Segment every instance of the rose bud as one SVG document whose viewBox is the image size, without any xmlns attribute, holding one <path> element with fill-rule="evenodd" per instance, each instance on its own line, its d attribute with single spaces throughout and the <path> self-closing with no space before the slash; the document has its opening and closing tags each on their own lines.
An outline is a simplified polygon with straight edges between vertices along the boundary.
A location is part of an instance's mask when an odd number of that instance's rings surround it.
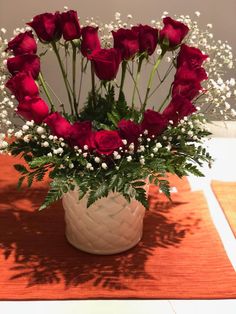
<svg viewBox="0 0 236 314">
<path fill-rule="evenodd" d="M 53 135 L 64 138 L 64 139 L 68 139 L 70 135 L 71 128 L 71 124 L 59 113 L 57 112 L 53 112 L 55 113 L 50 114 L 44 121 L 49 127 Z"/>
<path fill-rule="evenodd" d="M 35 79 L 38 77 L 40 70 L 40 59 L 37 55 L 31 54 L 24 54 L 26 55 L 21 55 L 9 58 L 8 57 L 7 63 L 7 67 L 10 73 L 13 75 L 19 72 L 25 71 L 26 72 L 30 72 L 33 78 Z"/>
<path fill-rule="evenodd" d="M 208 58 L 208 55 L 203 54 L 200 49 L 193 47 L 191 47 L 185 44 L 182 44 L 177 58 L 177 67 L 179 67 L 183 65 L 186 61 L 192 68 L 200 67 L 204 61 Z"/>
<path fill-rule="evenodd" d="M 132 29 L 126 29 L 120 28 L 122 29 L 118 29 L 118 31 L 112 31 L 112 33 L 114 41 L 114 48 L 118 49 L 121 51 L 122 59 L 124 60 L 128 60 L 134 57 L 134 56 L 139 50 L 139 44 L 138 33 L 136 30 Z"/>
<path fill-rule="evenodd" d="M 44 100 L 39 97 L 29 98 L 31 97 L 27 97 L 21 102 L 20 102 L 17 108 L 17 113 L 25 119 L 29 121 L 33 120 L 37 124 L 41 124 L 46 117 L 47 117 L 49 113 L 49 109 L 47 104 L 44 101 Z"/>
<path fill-rule="evenodd" d="M 38 15 L 34 17 L 32 22 L 27 23 L 29 26 L 33 28 L 37 35 L 40 40 L 41 41 L 45 43 L 46 42 L 50 42 L 54 41 L 59 40 L 62 34 L 61 24 L 60 19 L 60 15 L 57 11 L 55 14 L 49 13 L 45 13 Z"/>
<path fill-rule="evenodd" d="M 156 48 L 158 41 L 158 29 L 151 27 L 147 25 L 138 25 L 140 26 L 136 26 L 132 27 L 132 30 L 134 30 L 138 33 L 139 47 L 139 51 L 140 53 L 147 52 L 148 55 L 152 55 L 154 52 Z"/>
<path fill-rule="evenodd" d="M 180 95 L 190 100 L 194 99 L 199 93 L 200 90 L 202 90 L 201 84 L 200 83 L 196 81 L 196 82 L 193 81 L 189 82 L 179 81 L 175 81 L 173 85 L 172 92 L 172 96 L 179 95 Z"/>
<path fill-rule="evenodd" d="M 143 120 L 141 124 L 142 131 L 148 130 L 148 136 L 152 136 L 152 135 L 156 136 L 160 134 L 166 129 L 168 122 L 166 118 L 160 113 L 149 109 L 144 112 L 144 116 Z"/>
<path fill-rule="evenodd" d="M 92 125 L 91 121 L 81 121 L 83 122 L 77 121 L 79 122 L 75 122 L 71 127 L 70 136 L 69 140 L 72 146 L 77 146 L 81 148 L 83 148 L 86 144 L 90 150 L 91 146 L 91 142 L 92 130 Z"/>
<path fill-rule="evenodd" d="M 98 32 L 98 27 L 86 26 L 87 27 L 83 27 L 81 31 L 82 36 L 81 47 L 81 51 L 83 55 L 83 56 L 89 58 L 92 52 L 101 48 L 100 39 L 99 41 Z"/>
<path fill-rule="evenodd" d="M 130 120 L 128 120 L 122 119 L 118 124 L 118 130 L 120 135 L 122 139 L 126 139 L 128 144 L 132 143 L 137 144 L 139 135 L 140 135 L 141 131 L 140 125 Z"/>
<path fill-rule="evenodd" d="M 106 155 L 110 155 L 121 147 L 123 146 L 123 143 L 117 131 L 109 130 L 103 130 L 93 133 L 92 142 L 93 147 L 99 154 Z"/>
<path fill-rule="evenodd" d="M 90 58 L 94 65 L 96 76 L 101 80 L 105 80 L 109 81 L 114 79 L 116 77 L 119 67 L 120 61 L 121 63 L 121 58 L 120 51 L 116 49 L 112 48 L 108 49 L 102 49 L 96 50 L 91 54 Z"/>
<path fill-rule="evenodd" d="M 39 92 L 38 86 L 36 84 L 30 73 L 22 72 L 20 72 L 11 78 L 6 82 L 6 86 L 12 93 L 16 98 L 19 101 L 23 101 L 26 96 L 33 97 L 38 96 Z"/>
<path fill-rule="evenodd" d="M 14 54 L 14 55 L 31 54 L 35 54 L 37 51 L 37 45 L 32 33 L 32 31 L 26 31 L 28 32 L 21 33 L 15 37 L 15 38 L 8 42 L 8 46 L 7 50 L 12 50 Z"/>
<path fill-rule="evenodd" d="M 72 10 L 65 12 L 61 13 L 61 23 L 63 38 L 67 41 L 80 38 L 81 34 L 81 31 L 77 14 L 77 12 L 73 10 Z"/>
<path fill-rule="evenodd" d="M 163 112 L 163 116 L 168 120 L 172 120 L 174 123 L 175 124 L 183 118 L 191 114 L 196 111 L 196 109 L 194 105 L 187 99 L 184 97 L 180 95 L 175 95 L 172 99 L 168 106 L 167 106 Z"/>
<path fill-rule="evenodd" d="M 161 31 L 160 29 L 159 36 L 159 42 L 162 47 L 167 50 L 171 50 L 175 49 L 179 45 L 180 45 L 182 41 L 189 31 L 189 28 L 184 24 L 178 21 L 174 20 L 169 17 L 165 17 L 163 20 L 164 26 Z"/>
</svg>

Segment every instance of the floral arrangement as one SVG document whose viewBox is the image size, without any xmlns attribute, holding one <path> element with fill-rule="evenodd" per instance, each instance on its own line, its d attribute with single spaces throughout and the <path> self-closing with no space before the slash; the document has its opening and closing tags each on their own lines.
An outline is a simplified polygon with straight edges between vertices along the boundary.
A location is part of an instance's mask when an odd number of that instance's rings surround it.
<svg viewBox="0 0 236 314">
<path fill-rule="evenodd" d="M 213 112 L 228 118 L 233 117 L 235 113 L 228 101 L 236 94 L 234 89 L 235 79 L 224 79 L 225 68 L 233 68 L 234 62 L 230 46 L 220 41 L 215 41 L 210 31 L 210 23 L 207 32 L 200 32 L 197 22 L 183 16 L 174 19 L 164 14 L 162 23 L 154 21 L 149 25 L 131 25 L 132 16 L 128 14 L 128 21 L 123 23 L 118 12 L 115 17 L 116 21 L 109 24 L 98 24 L 93 18 L 81 26 L 76 11 L 66 9 L 63 13 L 46 13 L 35 16 L 26 28 L 15 30 L 15 37 L 8 41 L 1 36 L 1 66 L 0 87 L 2 91 L 0 126 L 4 131 L 0 136 L 0 150 L 16 156 L 20 155 L 28 165 L 16 164 L 15 168 L 21 173 L 18 186 L 27 181 L 29 187 L 35 181 L 41 181 L 48 172 L 51 179 L 49 192 L 41 208 L 45 208 L 68 191 L 78 188 L 80 200 L 87 194 L 88 200 L 88 207 L 101 197 L 106 197 L 109 192 L 119 192 L 129 201 L 134 198 L 147 207 L 147 200 L 144 186 L 146 177 L 170 198 L 170 189 L 166 173 L 172 173 L 181 177 L 190 173 L 199 176 L 203 175 L 199 169 L 204 161 L 211 165 L 212 159 L 203 146 L 204 138 L 211 134 L 206 127 L 205 113 Z M 40 66 L 42 59 L 51 53 L 55 54 L 64 82 L 67 102 L 63 103 L 46 80 Z M 84 76 L 92 77 L 86 101 L 82 103 L 81 96 Z M 172 74 L 173 80 L 167 88 L 164 100 L 155 93 L 167 80 Z M 131 81 L 133 89 L 129 100 L 125 91 L 127 79 Z M 166 63 L 164 74 L 160 70 L 160 63 Z M 146 86 L 145 92 L 141 95 L 140 86 Z"/>
</svg>

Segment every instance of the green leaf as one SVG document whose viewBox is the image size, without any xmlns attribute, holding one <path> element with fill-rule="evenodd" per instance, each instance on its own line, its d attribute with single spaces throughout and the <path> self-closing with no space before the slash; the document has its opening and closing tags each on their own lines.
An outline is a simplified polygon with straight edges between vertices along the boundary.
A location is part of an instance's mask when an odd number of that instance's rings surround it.
<svg viewBox="0 0 236 314">
<path fill-rule="evenodd" d="M 42 157 L 37 157 L 32 160 L 29 164 L 32 169 L 39 167 L 41 167 L 47 164 L 54 163 L 56 162 L 55 158 L 50 157 L 46 156 L 40 156 Z"/>
</svg>

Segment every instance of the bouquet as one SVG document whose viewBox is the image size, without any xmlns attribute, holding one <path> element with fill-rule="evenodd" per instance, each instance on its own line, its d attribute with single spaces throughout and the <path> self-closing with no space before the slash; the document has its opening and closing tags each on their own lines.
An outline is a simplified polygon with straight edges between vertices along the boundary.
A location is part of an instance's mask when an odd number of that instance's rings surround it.
<svg viewBox="0 0 236 314">
<path fill-rule="evenodd" d="M 156 185 L 170 199 L 170 189 L 167 173 L 175 174 L 180 177 L 190 174 L 203 176 L 199 168 L 205 163 L 211 164 L 212 158 L 204 147 L 204 139 L 210 135 L 206 125 L 206 115 L 223 116 L 225 120 L 235 116 L 235 110 L 231 108 L 230 101 L 236 95 L 234 78 L 225 79 L 225 73 L 235 66 L 230 46 L 226 43 L 214 40 L 211 30 L 212 25 L 208 24 L 206 31 L 200 31 L 198 24 L 187 16 L 172 18 L 165 13 L 161 22 L 152 21 L 151 25 L 131 24 L 132 16 L 128 15 L 126 22 L 122 22 L 120 14 L 116 12 L 115 21 L 107 24 L 99 23 L 92 18 L 82 26 L 75 11 L 67 9 L 63 12 L 45 13 L 36 16 L 27 24 L 26 28 L 16 30 L 13 38 L 9 41 L 3 38 L 6 29 L 2 29 L 1 44 L 1 68 L 0 87 L 2 92 L 0 120 L 1 130 L 0 151 L 24 158 L 24 164 L 16 164 L 15 168 L 21 175 L 18 184 L 19 188 L 25 180 L 29 187 L 36 181 L 42 181 L 47 173 L 50 178 L 50 188 L 41 209 L 46 207 L 69 191 L 78 189 L 80 200 L 86 195 L 88 207 L 102 197 L 107 197 L 110 192 L 118 192 L 128 201 L 135 199 L 147 208 L 147 198 L 144 187 L 146 180 Z M 62 101 L 46 78 L 41 68 L 41 64 L 48 54 L 54 54 L 63 79 L 67 101 Z M 165 97 L 161 100 L 159 90 L 168 79 L 172 81 L 165 89 Z M 83 92 L 87 87 L 88 91 L 85 101 L 81 100 Z M 84 77 L 89 77 L 91 84 L 84 85 Z M 141 93 L 141 87 L 146 88 Z"/>
</svg>

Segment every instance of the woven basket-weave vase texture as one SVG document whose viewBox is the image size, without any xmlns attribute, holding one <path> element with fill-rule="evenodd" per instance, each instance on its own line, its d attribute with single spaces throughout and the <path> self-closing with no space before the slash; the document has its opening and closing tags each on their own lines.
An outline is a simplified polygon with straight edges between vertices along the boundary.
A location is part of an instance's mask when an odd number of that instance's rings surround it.
<svg viewBox="0 0 236 314">
<path fill-rule="evenodd" d="M 66 237 L 71 244 L 77 248 L 83 251 L 96 254 L 115 254 L 129 249 L 137 244 L 140 240 L 142 236 L 143 224 L 145 209 L 138 201 L 132 200 L 129 204 L 121 194 L 117 193 L 109 193 L 108 197 L 103 198 L 98 200 L 88 208 L 86 207 L 87 201 L 86 195 L 82 200 L 78 200 L 78 190 L 73 191 L 70 191 L 64 195 L 62 200 L 65 211 L 66 233 Z"/>
</svg>

